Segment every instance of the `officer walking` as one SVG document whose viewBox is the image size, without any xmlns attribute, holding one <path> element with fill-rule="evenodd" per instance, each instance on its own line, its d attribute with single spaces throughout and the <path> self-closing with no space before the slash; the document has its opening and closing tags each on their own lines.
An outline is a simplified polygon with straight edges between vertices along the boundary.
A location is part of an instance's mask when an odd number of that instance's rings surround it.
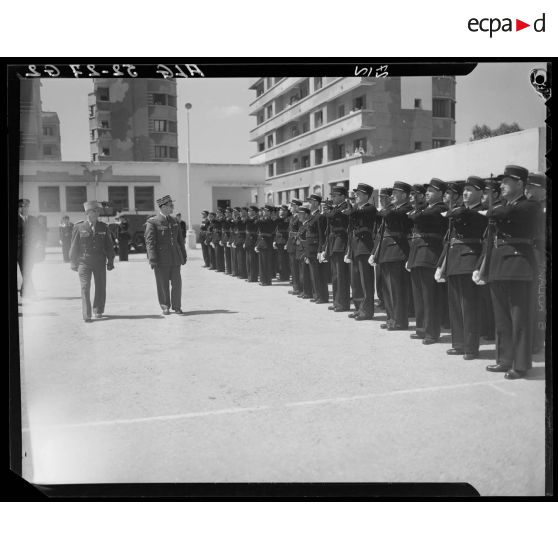
<svg viewBox="0 0 558 558">
<path fill-rule="evenodd" d="M 108 227 L 105 223 L 98 221 L 99 211 L 99 204 L 95 201 L 89 201 L 84 203 L 86 219 L 75 224 L 73 231 L 70 249 L 70 254 L 71 269 L 78 272 L 81 285 L 82 309 L 83 320 L 91 323 L 92 309 L 90 297 L 91 283 L 92 275 L 95 283 L 95 291 L 93 303 L 93 311 L 95 318 L 102 318 L 105 309 L 106 293 L 106 271 L 114 269 L 114 260 L 115 254 L 111 235 Z"/>
<path fill-rule="evenodd" d="M 541 207 L 536 201 L 527 199 L 523 192 L 528 180 L 528 170 L 523 167 L 515 165 L 507 165 L 504 171 L 501 190 L 505 204 L 488 211 L 487 216 L 496 228 L 496 234 L 491 251 L 485 251 L 485 256 L 490 254 L 488 265 L 488 283 L 490 287 L 494 309 L 496 330 L 496 364 L 487 366 L 489 372 L 504 372 L 506 380 L 522 378 L 532 365 L 532 299 L 533 283 L 538 273 L 533 244 L 539 233 L 539 228 L 543 215 Z M 480 283 L 483 279 L 480 273 L 482 263 L 473 274 L 473 280 Z"/>
<path fill-rule="evenodd" d="M 69 216 L 64 216 L 59 226 L 59 230 L 60 244 L 62 247 L 63 260 L 66 264 L 70 262 L 69 252 L 71 244 L 72 235 L 74 224 L 70 222 Z"/>
<path fill-rule="evenodd" d="M 145 237 L 148 260 L 155 274 L 158 300 L 164 315 L 170 315 L 170 307 L 178 314 L 182 314 L 181 301 L 182 279 L 181 281 L 180 267 L 186 263 L 187 257 L 184 238 L 179 224 L 171 215 L 173 211 L 173 201 L 168 194 L 157 200 L 159 208 L 159 214 L 147 220 Z"/>
</svg>

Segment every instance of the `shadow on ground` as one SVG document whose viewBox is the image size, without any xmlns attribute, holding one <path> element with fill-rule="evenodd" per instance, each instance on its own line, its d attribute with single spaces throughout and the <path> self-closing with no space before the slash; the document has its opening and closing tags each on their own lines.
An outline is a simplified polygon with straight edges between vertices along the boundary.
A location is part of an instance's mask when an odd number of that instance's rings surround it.
<svg viewBox="0 0 558 558">
<path fill-rule="evenodd" d="M 25 314 L 18 312 L 18 316 L 21 317 L 27 317 L 48 316 L 57 316 L 60 314 L 53 312 L 25 312 Z"/>
<path fill-rule="evenodd" d="M 527 380 L 532 381 L 530 380 L 544 381 L 545 379 L 545 367 L 543 366 L 536 366 L 531 369 L 526 375 L 524 379 Z"/>
<path fill-rule="evenodd" d="M 40 297 L 40 300 L 81 300 L 81 297 L 79 296 L 69 297 L 70 296 L 56 297 L 52 296 L 50 297 Z"/>
<path fill-rule="evenodd" d="M 139 319 L 163 319 L 162 315 L 157 314 L 155 315 L 103 315 L 103 318 L 93 321 L 100 321 L 118 319 L 128 319 L 132 320 Z"/>
<path fill-rule="evenodd" d="M 182 316 L 207 315 L 205 314 L 235 314 L 239 312 L 222 309 L 217 309 L 215 310 L 198 310 L 183 312 Z"/>
</svg>

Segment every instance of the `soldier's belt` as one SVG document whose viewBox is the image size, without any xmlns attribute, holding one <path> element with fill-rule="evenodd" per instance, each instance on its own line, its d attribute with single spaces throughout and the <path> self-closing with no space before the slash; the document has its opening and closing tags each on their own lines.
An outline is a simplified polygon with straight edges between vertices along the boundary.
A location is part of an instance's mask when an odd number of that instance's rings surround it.
<svg viewBox="0 0 558 558">
<path fill-rule="evenodd" d="M 411 239 L 420 238 L 429 238 L 442 239 L 443 235 L 436 233 L 413 233 L 410 237 Z"/>
<path fill-rule="evenodd" d="M 475 238 L 461 238 L 463 239 L 457 238 L 452 238 L 450 241 L 450 245 L 459 244 L 481 244 L 481 239 Z"/>
<path fill-rule="evenodd" d="M 500 246 L 508 244 L 522 244 L 533 245 L 533 239 L 514 237 L 506 238 L 502 238 L 494 237 L 494 246 Z"/>
</svg>

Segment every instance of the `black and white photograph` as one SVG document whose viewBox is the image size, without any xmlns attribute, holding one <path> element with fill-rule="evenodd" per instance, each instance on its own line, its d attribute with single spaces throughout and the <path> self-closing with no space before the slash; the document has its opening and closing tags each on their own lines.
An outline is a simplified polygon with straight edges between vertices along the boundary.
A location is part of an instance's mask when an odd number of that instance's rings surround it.
<svg viewBox="0 0 558 558">
<path fill-rule="evenodd" d="M 17 301 L 21 427 L 21 476 L 35 486 L 168 483 L 225 485 L 236 484 L 422 483 L 468 485 L 472 494 L 488 497 L 541 497 L 548 494 L 550 396 L 545 365 L 550 356 L 547 329 L 547 154 L 550 145 L 546 104 L 551 95 L 551 64 L 534 60 L 338 63 L 332 68 L 299 60 L 292 63 L 134 64 L 119 60 L 96 63 L 20 65 L 9 87 L 18 87 L 19 127 L 18 194 L 9 210 L 17 220 L 17 262 L 14 256 L 10 296 Z"/>
</svg>

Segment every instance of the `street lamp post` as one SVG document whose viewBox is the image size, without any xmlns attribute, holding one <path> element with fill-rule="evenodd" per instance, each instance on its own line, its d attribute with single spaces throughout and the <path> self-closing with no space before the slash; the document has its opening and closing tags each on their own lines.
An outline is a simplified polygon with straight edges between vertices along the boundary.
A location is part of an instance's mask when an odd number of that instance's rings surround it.
<svg viewBox="0 0 558 558">
<path fill-rule="evenodd" d="M 187 208 L 188 228 L 186 238 L 186 243 L 188 248 L 195 249 L 196 247 L 196 237 L 195 232 L 192 226 L 191 198 L 190 183 L 190 125 L 189 114 L 192 107 L 192 103 L 186 103 L 185 107 L 187 111 L 187 149 L 186 172 L 187 194 Z"/>
</svg>

